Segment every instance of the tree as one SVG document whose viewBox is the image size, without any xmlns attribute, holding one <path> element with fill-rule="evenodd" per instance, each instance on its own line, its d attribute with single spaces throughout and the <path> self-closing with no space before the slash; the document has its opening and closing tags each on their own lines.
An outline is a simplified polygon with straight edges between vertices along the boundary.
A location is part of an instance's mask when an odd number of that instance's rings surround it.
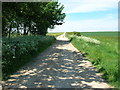
<svg viewBox="0 0 120 90">
<path fill-rule="evenodd" d="M 19 26 L 24 25 L 24 31 L 23 35 L 28 35 L 28 33 L 32 34 L 41 35 L 46 35 L 48 27 L 49 28 L 54 28 L 55 25 L 62 25 L 63 23 L 63 21 L 65 17 L 65 13 L 62 13 L 62 11 L 64 8 L 64 6 L 57 2 L 18 2 L 20 3 L 16 2 L 4 2 L 2 8 L 3 6 L 3 17 L 2 15 L 3 23 L 3 36 L 7 36 L 8 34 L 9 38 L 12 31 L 12 28 L 17 28 L 17 33 L 21 32 L 19 30 Z M 36 26 L 36 29 L 34 29 L 35 28 Z M 32 28 L 33 26 L 33 29 Z"/>
</svg>

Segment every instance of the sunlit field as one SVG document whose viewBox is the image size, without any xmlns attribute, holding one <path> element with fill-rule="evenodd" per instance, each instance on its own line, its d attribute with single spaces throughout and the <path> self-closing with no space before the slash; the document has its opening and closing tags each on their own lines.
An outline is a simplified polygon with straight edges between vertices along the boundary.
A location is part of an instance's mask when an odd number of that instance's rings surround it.
<svg viewBox="0 0 120 90">
<path fill-rule="evenodd" d="M 96 40 L 100 42 L 99 43 L 86 41 L 81 38 L 79 38 L 83 36 L 79 36 L 67 34 L 67 36 L 70 40 L 72 37 L 72 41 L 71 41 L 74 46 L 86 56 L 86 58 L 87 58 L 97 67 L 98 71 L 102 73 L 103 74 L 103 78 L 104 78 L 112 85 L 117 87 L 118 85 L 119 87 L 118 83 L 120 83 L 118 79 L 119 76 L 118 71 L 118 54 L 120 54 L 120 52 L 118 52 L 118 33 L 116 32 L 84 32 L 80 34 L 91 38 L 92 41 L 92 37 L 94 39 L 98 39 Z"/>
<path fill-rule="evenodd" d="M 47 35 L 51 36 L 55 36 L 56 37 L 63 34 L 64 33 L 47 33 Z"/>
</svg>

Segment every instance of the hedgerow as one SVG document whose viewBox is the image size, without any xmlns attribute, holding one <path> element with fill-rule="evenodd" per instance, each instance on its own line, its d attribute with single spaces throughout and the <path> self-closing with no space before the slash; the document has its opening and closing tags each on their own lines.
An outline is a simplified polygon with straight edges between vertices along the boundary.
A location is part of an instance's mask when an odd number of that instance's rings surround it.
<svg viewBox="0 0 120 90">
<path fill-rule="evenodd" d="M 31 60 L 31 58 L 36 56 L 36 55 L 44 50 L 49 46 L 55 41 L 55 38 L 52 36 L 21 36 L 23 37 L 7 38 L 3 38 L 2 43 L 2 65 L 3 79 L 7 79 L 7 77 L 16 71 L 22 66 L 24 65 Z"/>
</svg>

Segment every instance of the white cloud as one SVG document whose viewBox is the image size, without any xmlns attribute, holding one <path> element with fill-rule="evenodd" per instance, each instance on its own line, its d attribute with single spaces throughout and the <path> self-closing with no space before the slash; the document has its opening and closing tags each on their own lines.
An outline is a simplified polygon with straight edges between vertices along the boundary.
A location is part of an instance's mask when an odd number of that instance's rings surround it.
<svg viewBox="0 0 120 90">
<path fill-rule="evenodd" d="M 64 24 L 60 26 L 56 26 L 56 28 L 49 32 L 67 32 L 76 31 L 81 32 L 85 31 L 83 32 L 88 31 L 114 31 L 118 30 L 118 23 L 117 19 L 114 19 L 110 17 L 104 17 L 106 18 L 92 19 L 88 20 L 74 21 L 66 21 L 66 23 L 64 23 Z"/>
<path fill-rule="evenodd" d="M 117 8 L 118 6 L 118 4 L 119 0 L 59 0 L 59 2 L 60 2 L 65 6 L 64 11 L 66 13 L 77 13 L 81 12 L 79 13 L 84 12 L 90 12 L 99 11 L 103 11 L 108 10 L 112 8 Z"/>
<path fill-rule="evenodd" d="M 71 21 L 68 19 L 66 20 L 65 18 L 65 22 L 64 24 L 59 26 L 60 25 L 56 26 L 56 28 L 51 31 L 49 30 L 51 32 L 66 32 L 77 31 L 81 32 L 82 31 L 86 32 L 93 31 L 117 31 L 118 29 L 118 21 L 116 17 L 117 15 L 117 13 L 108 13 L 103 19 L 103 17 L 96 19 L 83 20 L 75 21 L 76 20 Z M 65 7 L 63 12 L 68 13 L 82 13 L 86 12 L 87 13 L 97 11 L 104 11 L 111 10 L 116 8 L 117 10 L 118 6 L 118 1 L 120 0 L 60 0 L 58 1 L 62 3 L 62 5 L 63 3 Z M 71 17 L 72 19 L 72 16 Z"/>
</svg>

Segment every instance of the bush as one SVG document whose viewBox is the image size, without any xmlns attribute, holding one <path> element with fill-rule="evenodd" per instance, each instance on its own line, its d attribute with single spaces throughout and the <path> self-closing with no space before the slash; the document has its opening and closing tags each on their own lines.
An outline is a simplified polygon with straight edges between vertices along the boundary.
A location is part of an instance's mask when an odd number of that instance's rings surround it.
<svg viewBox="0 0 120 90">
<path fill-rule="evenodd" d="M 3 79 L 5 79 L 10 75 L 16 71 L 22 66 L 31 60 L 31 58 L 35 56 L 39 53 L 46 49 L 46 48 L 52 44 L 55 39 L 54 37 L 50 36 L 23 36 L 23 37 L 7 38 L 3 38 L 2 49 L 3 53 L 2 51 L 2 65 Z"/>
</svg>

